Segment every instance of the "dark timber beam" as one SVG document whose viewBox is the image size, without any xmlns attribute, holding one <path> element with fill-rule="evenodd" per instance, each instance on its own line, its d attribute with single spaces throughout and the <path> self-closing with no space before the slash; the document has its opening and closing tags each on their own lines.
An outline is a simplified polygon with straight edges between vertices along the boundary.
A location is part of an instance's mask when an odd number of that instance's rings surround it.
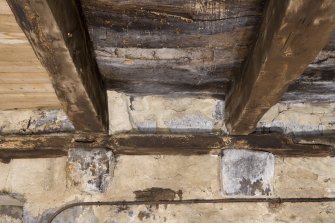
<svg viewBox="0 0 335 223">
<path fill-rule="evenodd" d="M 234 135 L 241 135 L 248 134 L 254 131 L 258 122 L 265 112 L 278 102 L 286 90 L 289 84 L 300 76 L 311 61 L 316 57 L 319 52 L 327 43 L 331 34 L 335 27 L 335 0 L 269 0 L 267 6 L 255 45 L 245 64 L 242 74 L 235 81 L 229 94 L 226 99 L 225 119 L 226 125 L 230 133 Z"/>
<path fill-rule="evenodd" d="M 56 93 L 66 113 L 78 131 L 105 131 L 108 125 L 107 96 L 94 59 L 89 46 L 89 37 L 82 20 L 79 6 L 75 0 L 7 0 L 15 16 L 18 23 L 30 42 L 38 58 L 49 73 Z"/>
<path fill-rule="evenodd" d="M 252 135 L 244 136 L 229 136 L 207 135 L 203 134 L 199 135 L 173 134 L 125 134 L 110 136 L 102 134 L 91 134 L 59 134 L 37 135 L 9 135 L 0 136 L 0 159 L 5 160 L 16 158 L 29 158 L 52 157 L 65 156 L 69 148 L 107 148 L 113 150 L 116 155 L 120 154 L 135 155 L 187 155 L 220 154 L 222 149 L 244 149 L 256 151 L 264 151 L 272 153 L 279 156 L 290 157 L 319 157 L 334 156 L 335 135 L 296 138 L 275 134 Z"/>
</svg>

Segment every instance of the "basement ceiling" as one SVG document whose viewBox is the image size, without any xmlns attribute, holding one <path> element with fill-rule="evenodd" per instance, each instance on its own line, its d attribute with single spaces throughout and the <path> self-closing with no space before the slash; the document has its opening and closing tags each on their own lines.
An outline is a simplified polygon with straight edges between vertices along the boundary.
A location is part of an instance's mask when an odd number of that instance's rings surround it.
<svg viewBox="0 0 335 223">
<path fill-rule="evenodd" d="M 263 13 L 265 0 L 222 1 L 188 1 L 180 0 L 168 1 L 154 0 L 150 1 L 144 0 L 135 1 L 81 0 L 83 10 L 99 69 L 104 79 L 107 89 L 138 95 L 191 95 L 203 97 L 217 97 L 223 99 L 227 93 L 234 77 L 240 75 L 243 63 L 250 52 L 257 36 Z M 335 34 L 334 32 L 328 44 L 308 67 L 300 79 L 291 84 L 286 94 L 282 97 L 281 101 L 304 102 L 333 102 L 335 98 Z"/>
<path fill-rule="evenodd" d="M 82 0 L 81 2 L 100 71 L 104 78 L 107 88 L 133 94 L 182 94 L 206 97 L 214 96 L 223 98 L 227 92 L 232 78 L 240 73 L 241 65 L 249 52 L 256 35 L 259 24 L 261 20 L 264 4 L 264 0 L 242 1 L 237 2 L 231 1 L 147 1 L 143 0 L 137 1 L 98 1 Z"/>
<path fill-rule="evenodd" d="M 246 135 L 255 131 L 258 122 L 269 109 L 277 103 L 286 103 L 288 109 L 290 104 L 304 103 L 325 104 L 334 102 L 335 78 L 335 60 L 334 3 L 330 1 L 317 2 L 309 0 L 303 2 L 296 0 L 279 1 L 271 0 L 238 0 L 216 1 L 196 0 L 192 1 L 178 0 L 167 1 L 153 0 L 124 1 L 114 0 L 88 0 L 49 2 L 44 0 L 38 1 L 8 0 L 11 10 L 5 5 L 1 11 L 1 27 L 0 46 L 6 53 L 1 55 L 0 87 L 2 109 L 33 108 L 57 108 L 61 106 L 77 131 L 107 133 L 108 127 L 112 125 L 108 115 L 118 110 L 118 104 L 113 104 L 113 98 L 107 100 L 107 91 L 112 95 L 118 94 L 125 99 L 126 109 L 141 109 L 138 101 L 149 101 L 150 97 L 163 96 L 172 100 L 188 97 L 198 100 L 211 100 L 219 105 L 220 114 L 213 125 L 219 122 L 228 129 L 224 133 L 238 135 Z M 18 99 L 12 100 L 9 94 L 19 95 Z M 179 118 L 190 123 L 189 118 Z M 215 104 L 211 109 L 218 110 Z M 202 109 L 191 108 L 197 112 Z M 14 40 L 20 44 L 11 44 Z M 147 103 L 145 108 L 151 110 Z"/>
</svg>

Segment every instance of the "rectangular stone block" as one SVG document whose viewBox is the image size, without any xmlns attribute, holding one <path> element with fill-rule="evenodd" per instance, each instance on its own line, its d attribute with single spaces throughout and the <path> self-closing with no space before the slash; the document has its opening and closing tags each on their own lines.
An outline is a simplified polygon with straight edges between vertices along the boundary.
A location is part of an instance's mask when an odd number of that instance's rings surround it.
<svg viewBox="0 0 335 223">
<path fill-rule="evenodd" d="M 239 150 L 231 149 L 229 150 L 224 150 L 222 155 L 221 166 L 221 178 L 222 190 L 225 195 L 236 195 L 259 196 L 270 196 L 272 193 L 272 181 L 274 173 L 274 166 L 275 160 L 273 155 L 269 153 L 263 152 L 255 152 L 244 150 Z"/>
<path fill-rule="evenodd" d="M 69 150 L 67 166 L 67 187 L 77 188 L 78 190 L 90 193 L 99 192 L 105 192 L 107 186 L 111 179 L 114 168 L 115 159 L 112 152 L 105 149 L 77 149 L 79 148 Z"/>
</svg>

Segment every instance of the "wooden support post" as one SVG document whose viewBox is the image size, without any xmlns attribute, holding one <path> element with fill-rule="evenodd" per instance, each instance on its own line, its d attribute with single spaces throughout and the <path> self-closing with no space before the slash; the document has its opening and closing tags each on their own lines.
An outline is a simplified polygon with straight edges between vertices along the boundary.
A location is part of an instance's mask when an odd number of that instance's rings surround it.
<svg viewBox="0 0 335 223">
<path fill-rule="evenodd" d="M 313 0 L 269 0 L 259 32 L 259 35 L 256 41 L 253 49 L 248 57 L 241 75 L 234 82 L 231 90 L 226 99 L 225 120 L 227 128 L 231 134 L 242 135 L 248 134 L 254 131 L 258 122 L 266 111 L 279 101 L 286 90 L 289 84 L 300 76 L 311 61 L 316 57 L 318 53 L 326 44 L 335 27 L 335 1 L 331 0 L 321 0 L 317 1 Z"/>
<path fill-rule="evenodd" d="M 75 0 L 7 0 L 15 16 L 18 23 L 30 42 L 37 56 L 50 75 L 56 93 L 66 113 L 78 131 L 106 131 L 108 124 L 107 96 L 94 59 L 89 46 L 89 37 L 84 25 L 80 12 L 80 8 Z"/>
</svg>

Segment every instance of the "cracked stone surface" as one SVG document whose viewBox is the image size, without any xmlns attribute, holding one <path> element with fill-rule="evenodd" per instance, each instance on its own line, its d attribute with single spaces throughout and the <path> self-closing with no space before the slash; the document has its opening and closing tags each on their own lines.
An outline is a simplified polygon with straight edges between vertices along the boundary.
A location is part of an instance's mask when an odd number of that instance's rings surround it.
<svg viewBox="0 0 335 223">
<path fill-rule="evenodd" d="M 109 90 L 108 95 L 109 104 L 114 104 L 109 108 L 110 132 L 112 134 L 124 132 L 148 132 L 152 133 L 163 132 L 170 132 L 174 133 L 185 132 L 225 132 L 225 128 L 223 122 L 223 115 L 224 103 L 222 100 L 214 99 L 203 99 L 191 97 L 176 97 L 150 96 L 129 96 Z"/>
<path fill-rule="evenodd" d="M 204 99 L 188 97 L 175 98 L 171 97 L 151 96 L 140 96 L 134 97 L 112 91 L 108 91 L 109 104 L 115 105 L 110 107 L 109 113 L 110 121 L 110 134 L 124 133 L 129 132 L 159 133 L 208 132 L 215 132 L 224 134 L 228 133 L 223 122 L 224 116 L 224 101 L 215 99 Z M 286 134 L 304 135 L 328 133 L 335 131 L 335 103 L 292 103 L 280 102 L 273 106 L 262 118 L 258 123 L 256 130 L 266 132 L 282 132 Z"/>
<path fill-rule="evenodd" d="M 291 104 L 287 103 L 278 103 L 271 108 L 262 118 L 258 123 L 258 129 L 261 131 L 267 131 L 282 132 L 286 134 L 304 135 L 313 134 L 317 134 L 333 132 L 335 131 L 335 103 L 295 103 Z"/>
</svg>

